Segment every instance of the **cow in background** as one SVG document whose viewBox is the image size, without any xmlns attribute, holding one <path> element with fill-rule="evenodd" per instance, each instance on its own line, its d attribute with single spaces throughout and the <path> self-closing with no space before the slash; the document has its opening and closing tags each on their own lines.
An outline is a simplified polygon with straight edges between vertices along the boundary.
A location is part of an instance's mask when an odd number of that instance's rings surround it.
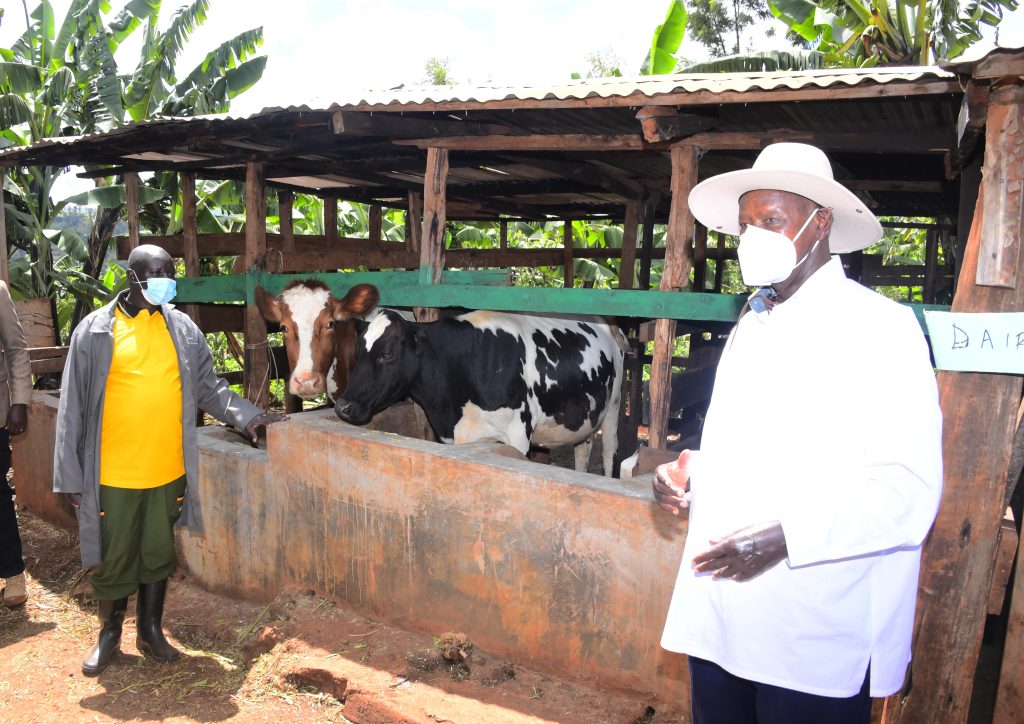
<svg viewBox="0 0 1024 724">
<path fill-rule="evenodd" d="M 358 322 L 361 331 L 348 387 L 335 404 L 336 414 L 345 421 L 363 425 L 376 413 L 408 396 L 422 407 L 432 428 L 440 441 L 457 444 L 489 439 L 504 442 L 527 454 L 531 444 L 544 447 L 575 446 L 575 468 L 586 471 L 594 432 L 602 431 L 604 473 L 610 477 L 615 454 L 625 341 L 617 330 L 598 319 L 523 315 L 478 311 L 423 325 L 407 321 L 391 310 L 381 310 L 369 323 Z"/>
<path fill-rule="evenodd" d="M 276 298 L 258 285 L 255 289 L 256 304 L 266 320 L 280 326 L 291 372 L 288 387 L 289 393 L 305 398 L 313 398 L 324 393 L 333 401 L 348 384 L 349 372 L 355 361 L 356 328 L 352 317 L 360 317 L 376 307 L 379 297 L 377 288 L 367 284 L 356 285 L 340 300 L 332 296 L 326 284 L 316 280 L 294 280 Z"/>
</svg>

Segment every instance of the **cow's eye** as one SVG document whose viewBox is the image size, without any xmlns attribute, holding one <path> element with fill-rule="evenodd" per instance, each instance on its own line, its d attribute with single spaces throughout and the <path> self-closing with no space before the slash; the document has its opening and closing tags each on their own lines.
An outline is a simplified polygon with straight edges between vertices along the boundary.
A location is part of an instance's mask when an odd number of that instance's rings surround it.
<svg viewBox="0 0 1024 724">
<path fill-rule="evenodd" d="M 329 320 L 326 325 L 328 329 L 334 329 L 335 325 L 335 321 L 333 320 Z"/>
<path fill-rule="evenodd" d="M 393 352 L 389 351 L 382 353 L 381 358 L 380 356 L 381 361 L 390 361 L 393 357 Z"/>
<path fill-rule="evenodd" d="M 287 325 L 281 324 L 280 329 L 282 333 L 287 333 L 289 329 Z"/>
</svg>

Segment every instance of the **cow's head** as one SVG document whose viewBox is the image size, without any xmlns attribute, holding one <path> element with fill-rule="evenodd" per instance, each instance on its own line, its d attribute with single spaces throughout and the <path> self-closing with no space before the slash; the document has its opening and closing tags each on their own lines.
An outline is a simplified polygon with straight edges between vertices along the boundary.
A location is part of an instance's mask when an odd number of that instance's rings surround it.
<svg viewBox="0 0 1024 724">
<path fill-rule="evenodd" d="M 356 424 L 364 424 L 379 412 L 407 396 L 419 373 L 423 342 L 422 333 L 416 324 L 408 322 L 393 310 L 381 310 L 368 324 L 360 322 L 360 332 L 356 347 L 356 362 L 351 372 L 347 388 L 335 404 L 336 414 L 343 420 Z"/>
<path fill-rule="evenodd" d="M 267 321 L 276 323 L 280 326 L 291 370 L 289 389 L 290 393 L 306 398 L 311 398 L 326 392 L 333 395 L 338 391 L 329 389 L 328 374 L 336 359 L 342 364 L 336 342 L 346 331 L 350 340 L 355 338 L 354 318 L 364 315 L 376 306 L 379 296 L 375 286 L 367 284 L 356 285 L 340 300 L 333 297 L 325 284 L 316 280 L 297 280 L 292 282 L 275 298 L 258 285 L 255 290 L 256 303 Z"/>
</svg>

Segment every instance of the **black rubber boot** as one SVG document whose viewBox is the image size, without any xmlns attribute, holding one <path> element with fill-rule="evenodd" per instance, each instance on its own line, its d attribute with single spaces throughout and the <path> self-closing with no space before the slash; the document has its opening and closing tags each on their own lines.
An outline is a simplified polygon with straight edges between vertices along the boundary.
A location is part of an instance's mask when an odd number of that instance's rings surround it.
<svg viewBox="0 0 1024 724">
<path fill-rule="evenodd" d="M 180 658 L 180 652 L 167 641 L 162 630 L 162 617 L 167 585 L 167 579 L 156 583 L 140 584 L 137 596 L 137 609 L 136 626 L 137 632 L 136 645 L 139 651 L 147 658 L 162 662 L 171 662 Z"/>
<path fill-rule="evenodd" d="M 128 601 L 127 597 L 119 599 L 100 599 L 98 603 L 98 615 L 102 625 L 96 644 L 83 661 L 82 666 L 83 675 L 92 677 L 97 676 L 110 664 L 114 654 L 119 652 L 119 648 L 123 623 Z"/>
</svg>

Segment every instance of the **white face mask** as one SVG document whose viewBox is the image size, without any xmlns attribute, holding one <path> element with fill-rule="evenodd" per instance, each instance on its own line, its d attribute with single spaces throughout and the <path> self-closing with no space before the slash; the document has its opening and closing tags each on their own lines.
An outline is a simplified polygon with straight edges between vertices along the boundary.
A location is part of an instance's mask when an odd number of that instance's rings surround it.
<svg viewBox="0 0 1024 724">
<path fill-rule="evenodd" d="M 744 284 L 751 286 L 768 286 L 782 281 L 789 277 L 798 265 L 803 263 L 812 250 L 821 242 L 819 238 L 799 263 L 796 256 L 795 242 L 804 231 L 819 209 L 815 209 L 792 239 L 781 233 L 750 225 L 739 236 L 740 243 L 737 252 Z"/>
</svg>

